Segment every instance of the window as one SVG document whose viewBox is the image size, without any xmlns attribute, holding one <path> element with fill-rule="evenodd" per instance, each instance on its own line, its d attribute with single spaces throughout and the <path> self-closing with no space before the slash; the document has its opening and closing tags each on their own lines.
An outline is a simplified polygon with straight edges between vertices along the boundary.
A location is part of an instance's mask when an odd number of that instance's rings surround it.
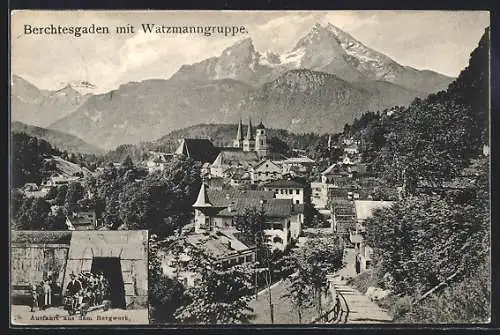
<svg viewBox="0 0 500 335">
<path fill-rule="evenodd" d="M 296 200 L 296 204 L 299 204 L 300 203 L 299 200 Z"/>
<path fill-rule="evenodd" d="M 284 194 L 284 190 L 282 188 L 280 191 L 281 194 Z"/>
<path fill-rule="evenodd" d="M 296 192 L 296 194 L 300 194 L 300 189 L 297 189 Z"/>
</svg>

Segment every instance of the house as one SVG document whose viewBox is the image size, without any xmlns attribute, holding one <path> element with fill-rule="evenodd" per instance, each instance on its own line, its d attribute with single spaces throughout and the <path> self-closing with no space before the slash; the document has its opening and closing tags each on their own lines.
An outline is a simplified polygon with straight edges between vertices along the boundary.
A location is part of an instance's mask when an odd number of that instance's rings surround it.
<svg viewBox="0 0 500 335">
<path fill-rule="evenodd" d="M 279 165 L 272 161 L 268 159 L 264 159 L 252 167 L 250 170 L 251 179 L 253 184 L 258 183 L 263 183 L 275 180 L 280 179 L 282 175 L 282 169 Z"/>
<path fill-rule="evenodd" d="M 343 149 L 344 153 L 348 154 L 349 155 L 355 155 L 359 154 L 359 150 L 358 143 L 356 142 L 351 142 Z"/>
<path fill-rule="evenodd" d="M 283 168 L 283 173 L 287 173 L 296 176 L 303 176 L 310 172 L 315 164 L 315 161 L 305 156 L 300 157 L 296 157 L 288 158 L 280 162 Z"/>
<path fill-rule="evenodd" d="M 366 232 L 365 221 L 373 215 L 376 210 L 390 207 L 395 202 L 389 201 L 381 201 L 357 200 L 354 203 L 355 227 L 355 231 L 350 233 L 350 241 L 355 245 L 356 263 L 356 267 L 357 273 L 365 271 L 370 265 L 372 257 L 373 251 L 371 247 L 364 242 L 364 233 Z"/>
<path fill-rule="evenodd" d="M 191 233 L 183 237 L 167 248 L 159 251 L 159 256 L 163 274 L 173 279 L 177 279 L 185 287 L 192 287 L 196 286 L 201 276 L 191 264 L 194 249 L 201 252 L 211 264 L 216 265 L 216 264 L 228 267 L 240 264 L 252 263 L 256 261 L 256 248 L 253 246 L 247 246 L 239 240 L 231 233 L 215 229 L 211 232 Z M 174 251 L 176 246 L 180 246 L 183 242 L 180 253 Z"/>
<path fill-rule="evenodd" d="M 175 151 L 174 155 L 181 155 L 189 157 L 194 160 L 199 161 L 203 163 L 209 162 L 213 162 L 218 153 L 218 150 L 209 139 L 200 139 L 187 138 L 179 140 L 179 145 Z"/>
<path fill-rule="evenodd" d="M 80 180 L 80 177 L 76 176 L 72 176 L 64 175 L 60 174 L 62 175 L 55 175 L 53 176 L 45 182 L 42 186 L 47 187 L 54 187 L 64 185 L 68 185 L 72 182 L 74 182 Z"/>
<path fill-rule="evenodd" d="M 305 192 L 306 186 L 303 184 L 296 181 L 290 180 L 286 180 L 282 179 L 271 182 L 264 185 L 264 190 L 274 192 L 275 198 L 280 199 L 291 199 L 294 204 L 304 204 L 305 200 Z"/>
<path fill-rule="evenodd" d="M 246 151 L 236 150 L 232 148 L 223 148 L 213 162 L 210 167 L 210 175 L 213 177 L 224 177 L 224 172 L 230 168 L 236 167 L 245 169 L 246 171 L 250 170 L 252 166 L 256 165 L 260 160 L 257 152 L 253 151 Z"/>
<path fill-rule="evenodd" d="M 97 221 L 96 214 L 94 210 L 88 210 L 86 211 L 79 211 L 71 214 L 66 217 L 66 224 L 69 230 L 93 230 L 97 229 Z"/>
<path fill-rule="evenodd" d="M 284 250 L 290 245 L 293 240 L 297 240 L 302 231 L 302 226 L 304 218 L 302 205 L 294 204 L 291 199 L 278 199 L 274 198 L 274 192 L 268 191 L 229 189 L 231 190 L 218 190 L 208 189 L 204 183 L 203 183 L 200 189 L 197 200 L 193 206 L 195 210 L 195 232 L 210 231 L 216 228 L 222 230 L 236 232 L 234 221 L 235 217 L 242 214 L 248 209 L 262 209 L 266 218 L 266 228 L 264 232 L 268 238 L 268 243 L 274 248 Z"/>
<path fill-rule="evenodd" d="M 335 163 L 331 165 L 321 173 L 321 182 L 329 184 L 335 184 L 336 180 L 339 178 L 344 178 L 349 176 L 349 173 L 344 170 L 341 164 L 340 164 Z"/>
<path fill-rule="evenodd" d="M 310 186 L 311 188 L 311 202 L 314 207 L 318 209 L 324 209 L 328 207 L 329 195 L 329 190 L 334 186 L 331 184 L 320 182 L 311 182 Z"/>
<path fill-rule="evenodd" d="M 223 180 L 228 181 L 230 186 L 235 187 L 243 186 L 251 184 L 252 182 L 251 176 L 247 169 L 246 169 L 242 167 L 232 166 L 228 168 L 223 172 Z"/>
<path fill-rule="evenodd" d="M 163 171 L 168 162 L 172 157 L 172 154 L 169 154 L 161 152 L 150 151 L 148 154 L 148 158 L 145 162 L 146 167 L 147 167 L 149 172 L 159 171 Z"/>
<path fill-rule="evenodd" d="M 26 183 L 23 188 L 24 191 L 32 192 L 34 191 L 38 191 L 39 189 L 39 188 L 36 183 Z"/>
</svg>

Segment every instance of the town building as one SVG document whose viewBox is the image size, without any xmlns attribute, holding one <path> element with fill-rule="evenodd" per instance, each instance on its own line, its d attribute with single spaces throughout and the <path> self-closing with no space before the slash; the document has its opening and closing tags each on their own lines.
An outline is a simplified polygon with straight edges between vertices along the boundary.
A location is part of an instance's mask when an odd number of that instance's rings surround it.
<svg viewBox="0 0 500 335">
<path fill-rule="evenodd" d="M 148 153 L 148 157 L 147 159 L 144 163 L 150 173 L 156 171 L 163 171 L 173 155 L 171 154 L 160 152 L 151 151 Z"/>
<path fill-rule="evenodd" d="M 173 154 L 178 155 L 186 156 L 202 163 L 213 162 L 219 152 L 218 147 L 217 149 L 209 139 L 185 138 L 179 141 L 179 145 Z"/>
<path fill-rule="evenodd" d="M 214 230 L 188 234 L 164 249 L 159 251 L 159 256 L 163 273 L 170 278 L 178 280 L 185 287 L 195 287 L 201 278 L 201 274 L 192 266 L 194 249 L 201 252 L 211 264 L 225 267 L 229 267 L 234 265 L 252 263 L 256 261 L 256 248 L 247 246 L 236 238 L 233 234 L 215 229 Z M 181 251 L 175 247 L 179 245 L 183 243 Z"/>
<path fill-rule="evenodd" d="M 303 211 L 303 205 L 293 203 L 291 199 L 278 199 L 274 198 L 274 191 L 241 190 L 232 189 L 228 190 L 216 190 L 210 189 L 203 183 L 200 189 L 197 200 L 193 206 L 195 213 L 195 232 L 211 231 L 216 228 L 225 231 L 236 232 L 235 223 L 235 217 L 244 213 L 248 209 L 262 210 L 266 219 L 266 228 L 264 232 L 268 239 L 270 246 L 276 249 L 284 250 L 290 246 L 293 241 L 297 240 L 302 231 L 302 227 L 304 218 Z"/>
<path fill-rule="evenodd" d="M 316 163 L 315 161 L 305 156 L 300 157 L 291 157 L 279 162 L 281 164 L 284 174 L 290 175 L 294 177 L 303 177 L 307 175 L 312 169 L 312 168 Z"/>
<path fill-rule="evenodd" d="M 271 181 L 281 178 L 282 174 L 282 168 L 277 164 L 271 160 L 265 159 L 254 165 L 251 169 L 251 179 L 253 184 L 265 183 Z"/>
<path fill-rule="evenodd" d="M 66 224 L 69 230 L 96 230 L 98 227 L 96 214 L 94 210 L 89 210 L 85 211 L 81 210 L 83 211 L 78 211 L 71 214 L 66 217 Z"/>
<path fill-rule="evenodd" d="M 305 194 L 306 186 L 303 184 L 293 180 L 287 180 L 284 179 L 271 182 L 264 185 L 264 190 L 267 191 L 274 192 L 274 196 L 278 199 L 290 199 L 295 204 L 304 204 L 306 198 Z"/>
<path fill-rule="evenodd" d="M 233 148 L 221 150 L 213 162 L 210 167 L 210 175 L 213 177 L 225 177 L 225 172 L 229 169 L 235 167 L 244 169 L 249 172 L 253 166 L 259 162 L 259 158 L 258 154 L 254 151 L 248 151 L 234 150 Z"/>
</svg>

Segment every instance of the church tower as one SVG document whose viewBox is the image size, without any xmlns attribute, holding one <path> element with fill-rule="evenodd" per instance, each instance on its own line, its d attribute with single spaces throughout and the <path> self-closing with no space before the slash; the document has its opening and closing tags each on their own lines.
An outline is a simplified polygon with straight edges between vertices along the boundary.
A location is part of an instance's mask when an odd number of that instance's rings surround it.
<svg viewBox="0 0 500 335">
<path fill-rule="evenodd" d="M 249 123 L 247 131 L 247 134 L 243 142 L 243 151 L 254 151 L 255 147 L 255 141 L 252 128 L 251 120 L 249 117 Z"/>
<path fill-rule="evenodd" d="M 242 149 L 241 148 L 243 147 L 243 141 L 242 128 L 242 124 L 241 117 L 239 121 L 238 128 L 236 138 L 233 142 L 233 147 Z"/>
<path fill-rule="evenodd" d="M 262 122 L 262 120 L 259 125 L 258 125 L 256 129 L 255 146 L 255 150 L 261 158 L 262 157 L 266 157 L 268 154 L 268 146 L 267 141 L 266 130 Z"/>
</svg>

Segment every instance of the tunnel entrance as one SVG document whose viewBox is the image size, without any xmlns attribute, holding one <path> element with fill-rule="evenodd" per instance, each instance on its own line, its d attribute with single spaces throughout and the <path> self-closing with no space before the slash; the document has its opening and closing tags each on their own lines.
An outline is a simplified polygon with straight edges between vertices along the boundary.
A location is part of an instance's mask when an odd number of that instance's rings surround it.
<svg viewBox="0 0 500 335">
<path fill-rule="evenodd" d="M 105 278 L 108 280 L 110 288 L 110 294 L 108 298 L 111 302 L 112 308 L 119 308 L 124 309 L 126 308 L 125 295 L 124 283 L 120 261 L 120 259 L 116 257 L 94 257 L 92 262 L 91 271 L 93 273 L 99 274 L 102 272 Z"/>
</svg>

